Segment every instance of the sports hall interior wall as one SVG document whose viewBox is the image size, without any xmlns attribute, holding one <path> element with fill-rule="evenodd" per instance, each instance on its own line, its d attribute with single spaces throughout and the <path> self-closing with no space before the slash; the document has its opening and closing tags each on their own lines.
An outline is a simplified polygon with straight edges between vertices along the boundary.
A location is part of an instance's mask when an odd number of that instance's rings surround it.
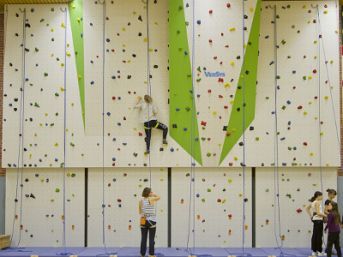
<svg viewBox="0 0 343 257">
<path fill-rule="evenodd" d="M 106 232 L 108 245 L 127 246 L 129 240 L 134 247 L 139 240 L 136 207 L 141 189 L 150 183 L 148 161 L 144 153 L 143 129 L 133 108 L 137 96 L 146 93 L 146 21 L 144 6 L 141 1 L 116 1 L 116 6 L 108 5 L 105 35 L 106 58 L 104 89 L 102 78 L 102 6 L 91 1 L 84 2 L 82 19 L 73 13 L 79 6 L 71 6 L 67 24 L 64 24 L 64 14 L 58 9 L 67 5 L 41 6 L 8 6 L 6 33 L 4 79 L 3 167 L 7 168 L 6 179 L 6 233 L 12 233 L 18 149 L 19 109 L 22 64 L 21 41 L 22 17 L 18 8 L 28 7 L 26 70 L 27 83 L 25 117 L 24 160 L 18 165 L 24 167 L 23 207 L 23 228 L 20 233 L 18 221 L 15 222 L 14 240 L 22 233 L 22 245 L 31 246 L 61 246 L 61 219 L 63 170 L 63 139 L 67 141 L 67 158 L 64 162 L 67 168 L 67 245 L 83 247 L 85 235 L 85 217 L 88 225 L 88 246 L 101 246 L 102 220 L 101 196 L 104 189 L 106 200 Z M 322 43 L 318 38 L 318 23 L 316 10 L 310 2 L 275 2 L 279 18 L 277 23 L 278 61 L 273 55 L 273 8 L 274 2 L 262 3 L 257 74 L 255 117 L 246 133 L 246 208 L 247 216 L 246 223 L 242 224 L 242 194 L 243 184 L 241 163 L 242 155 L 241 136 L 224 160 L 220 162 L 226 131 L 222 129 L 229 123 L 242 65 L 242 26 L 239 14 L 240 5 L 226 6 L 226 1 L 203 1 L 198 7 L 195 20 L 195 66 L 202 71 L 194 73 L 198 80 L 194 91 L 201 158 L 196 160 L 195 203 L 196 245 L 201 246 L 241 246 L 243 228 L 246 232 L 246 246 L 257 246 L 274 246 L 274 192 L 274 126 L 274 64 L 278 62 L 279 90 L 279 144 L 280 182 L 282 234 L 285 246 L 308 246 L 311 225 L 303 209 L 313 191 L 337 186 L 336 170 L 340 165 L 339 143 L 335 124 L 339 124 L 339 66 L 337 9 L 333 0 L 319 3 L 321 26 L 333 28 L 322 32 Z M 163 197 L 158 207 L 159 219 L 157 246 L 168 246 L 168 218 L 172 221 L 171 246 L 185 246 L 188 221 L 190 155 L 174 137 L 169 137 L 169 147 L 161 147 L 159 132 L 153 132 L 151 159 L 153 188 Z M 160 110 L 159 119 L 173 129 L 174 120 L 170 120 L 168 66 L 168 44 L 167 1 L 158 1 L 150 6 L 152 95 Z M 63 74 L 64 32 L 67 28 L 67 102 L 66 119 L 68 131 L 63 130 L 64 78 Z M 248 37 L 255 13 L 256 1 L 248 0 L 246 4 L 246 42 Z M 185 0 L 184 7 L 185 20 L 189 22 L 186 34 L 190 52 L 192 48 L 192 13 Z M 82 23 L 84 67 L 79 67 L 75 51 L 80 52 L 80 45 L 74 37 Z M 105 146 L 102 146 L 102 90 L 106 90 L 105 107 Z M 105 187 L 102 189 L 102 148 L 105 154 Z M 224 76 L 218 78 L 206 76 L 204 69 L 210 72 L 225 72 Z M 171 167 L 171 196 L 168 196 L 168 167 Z M 319 103 L 322 120 L 321 137 L 318 127 Z M 322 86 L 321 98 L 317 98 L 319 78 Z M 85 216 L 85 202 L 87 190 L 88 217 Z M 85 167 L 88 167 L 88 185 L 85 184 Z M 172 212 L 168 214 L 168 200 L 172 202 Z M 254 180 L 255 185 L 254 196 L 251 186 Z M 256 232 L 252 235 L 253 219 Z M 255 179 L 251 167 L 256 167 Z M 324 177 L 321 185 L 320 170 Z M 253 212 L 253 200 L 257 206 Z M 329 75 L 331 87 L 327 83 Z M 319 153 L 320 144 L 323 150 Z"/>
</svg>

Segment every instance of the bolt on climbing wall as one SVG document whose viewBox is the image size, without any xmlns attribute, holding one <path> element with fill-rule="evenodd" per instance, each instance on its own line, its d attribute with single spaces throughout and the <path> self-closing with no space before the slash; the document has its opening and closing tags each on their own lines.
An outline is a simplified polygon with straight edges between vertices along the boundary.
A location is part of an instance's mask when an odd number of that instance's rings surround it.
<svg viewBox="0 0 343 257">
<path fill-rule="evenodd" d="M 138 168 L 134 169 L 124 168 L 119 168 L 114 170 L 108 169 L 105 170 L 105 184 L 104 188 L 105 202 L 105 225 L 104 230 L 106 239 L 105 242 L 107 246 L 125 247 L 130 246 L 137 246 L 140 242 L 140 216 L 138 213 L 138 202 L 142 199 L 141 195 L 144 188 L 150 186 L 150 173 L 148 168 Z M 88 210 L 88 235 L 89 239 L 88 246 L 103 246 L 103 228 L 102 224 L 103 220 L 102 211 L 103 193 L 102 188 L 102 169 L 89 169 L 89 189 L 88 193 L 89 197 Z M 153 192 L 161 196 L 161 200 L 157 204 L 157 222 L 156 247 L 167 247 L 167 239 L 168 233 L 167 228 L 168 224 L 167 219 L 168 212 L 167 205 L 168 201 L 167 170 L 164 168 L 153 168 L 151 174 L 151 185 Z"/>
<path fill-rule="evenodd" d="M 63 246 L 63 170 L 59 169 L 28 169 L 23 172 L 21 178 L 19 170 L 19 178 L 17 186 L 17 169 L 7 169 L 6 176 L 6 234 L 12 235 L 13 228 L 13 245 L 26 246 L 54 246 L 59 247 Z M 66 183 L 65 192 L 66 196 L 65 207 L 66 213 L 65 217 L 66 227 L 66 246 L 84 246 L 84 189 L 84 170 L 78 169 L 66 169 Z"/>
<path fill-rule="evenodd" d="M 319 20 L 312 2 L 276 3 L 278 59 L 274 58 L 274 35 L 272 2 L 268 3 L 252 0 L 242 2 L 218 1 L 197 1 L 193 10 L 192 1 L 149 1 L 151 94 L 159 110 L 158 119 L 170 127 L 169 146 L 162 146 L 161 131 L 153 130 L 151 156 L 145 155 L 144 129 L 137 110 L 133 109 L 138 96 L 147 93 L 147 26 L 146 4 L 141 1 L 107 1 L 105 10 L 98 1 L 78 1 L 70 4 L 67 25 L 62 10 L 66 5 L 8 6 L 6 34 L 4 93 L 4 132 L 3 163 L 8 167 L 61 167 L 65 161 L 66 167 L 98 167 L 103 165 L 102 156 L 106 167 L 144 167 L 150 164 L 155 167 L 187 167 L 191 156 L 195 164 L 207 167 L 228 166 L 239 167 L 243 161 L 243 146 L 246 142 L 246 166 L 273 166 L 274 112 L 274 78 L 277 77 L 277 100 L 279 160 L 281 166 L 339 166 L 339 131 L 335 129 L 339 119 L 339 69 L 337 9 L 333 0 L 319 3 Z M 26 7 L 25 77 L 22 78 L 22 29 L 23 13 L 19 10 Z M 21 88 L 23 79 L 25 83 L 22 147 L 20 146 Z M 64 34 L 67 28 L 67 61 L 64 65 Z M 246 108 L 245 135 L 243 140 L 243 112 Z M 192 63 L 194 68 L 194 92 L 193 96 L 191 69 Z M 66 92 L 64 86 L 64 66 L 67 65 Z M 23 153 L 23 163 L 17 161 L 21 149 Z M 64 138 L 66 143 L 66 161 L 63 150 Z M 246 102 L 242 103 L 244 87 Z M 265 149 L 257 154 L 255 149 Z M 63 125 L 66 116 L 66 131 Z M 168 23 L 168 9 L 171 16 Z M 322 155 L 319 149 L 321 140 Z M 243 59 L 243 42 L 245 55 Z"/>
<path fill-rule="evenodd" d="M 245 181 L 245 198 L 243 194 L 243 171 L 239 168 L 234 169 L 220 168 L 215 169 L 207 168 L 195 168 L 194 183 L 192 183 L 195 192 L 190 192 L 191 178 L 191 170 L 188 168 L 174 168 L 172 176 L 172 247 L 186 247 L 187 242 L 189 242 L 189 247 L 194 247 L 193 240 L 195 237 L 195 247 L 237 247 L 242 245 L 243 239 L 243 228 L 244 230 L 244 243 L 247 247 L 251 246 L 251 170 L 246 168 Z M 245 203 L 245 211 L 246 219 L 243 224 L 243 203 Z"/>
<path fill-rule="evenodd" d="M 286 247 L 310 247 L 313 224 L 305 209 L 309 202 L 315 191 L 323 191 L 324 199 L 328 196 L 325 191 L 329 188 L 337 189 L 337 175 L 334 168 L 322 168 L 323 183 L 321 181 L 319 168 L 296 168 L 292 169 L 288 168 L 280 168 L 279 173 L 279 180 L 280 204 L 278 208 L 276 196 L 277 190 L 273 187 L 277 185 L 277 179 L 274 180 L 273 168 L 257 168 L 256 174 L 256 247 L 274 247 L 282 244 Z M 280 217 L 278 212 L 280 206 Z M 278 243 L 276 242 L 277 237 Z"/>
</svg>

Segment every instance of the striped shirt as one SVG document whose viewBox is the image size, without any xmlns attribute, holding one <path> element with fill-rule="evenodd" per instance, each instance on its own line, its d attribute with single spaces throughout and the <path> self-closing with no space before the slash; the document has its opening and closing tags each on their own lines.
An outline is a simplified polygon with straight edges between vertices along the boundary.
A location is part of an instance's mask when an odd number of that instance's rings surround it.
<svg viewBox="0 0 343 257">
<path fill-rule="evenodd" d="M 155 205 L 150 204 L 149 199 L 150 198 L 143 198 L 142 201 L 142 211 L 143 215 L 147 218 L 145 219 L 156 222 L 156 209 Z"/>
</svg>

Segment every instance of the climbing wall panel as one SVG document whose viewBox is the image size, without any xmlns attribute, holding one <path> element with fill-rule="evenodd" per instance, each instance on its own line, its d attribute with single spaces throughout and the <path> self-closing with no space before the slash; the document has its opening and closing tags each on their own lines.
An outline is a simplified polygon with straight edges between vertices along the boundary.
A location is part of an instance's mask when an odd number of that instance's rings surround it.
<svg viewBox="0 0 343 257">
<path fill-rule="evenodd" d="M 242 169 L 238 168 L 231 169 L 227 168 L 196 168 L 194 181 L 195 193 L 190 193 L 191 176 L 189 168 L 174 168 L 172 174 L 172 247 L 186 247 L 189 241 L 189 247 L 194 247 L 193 240 L 195 238 L 195 247 L 238 247 L 242 245 L 243 239 L 243 228 L 245 246 L 251 247 L 251 217 L 252 213 L 251 204 L 251 170 L 246 168 L 245 181 L 245 206 L 246 220 L 243 224 L 243 173 Z M 194 226 L 194 235 L 192 232 Z"/>
<path fill-rule="evenodd" d="M 140 200 L 143 189 L 150 186 L 150 173 L 148 168 L 137 168 L 133 169 L 123 168 L 118 169 L 105 169 L 105 185 L 104 189 L 105 201 L 105 229 L 106 245 L 119 247 L 136 246 L 140 244 L 140 232 L 138 208 L 138 203 Z M 102 182 L 102 169 L 89 169 L 89 185 L 88 198 L 89 196 L 88 223 L 89 246 L 103 246 L 102 229 L 102 223 L 103 219 L 102 214 L 103 189 Z M 168 202 L 167 169 L 163 168 L 152 168 L 151 182 L 152 190 L 162 197 L 157 206 L 157 213 L 158 219 L 156 243 L 156 247 L 166 247 L 168 233 L 167 228 L 168 224 L 167 219 L 168 212 L 167 205 Z"/>
<path fill-rule="evenodd" d="M 17 177 L 17 169 L 6 169 L 6 234 L 12 235 L 13 230 L 13 245 L 26 246 L 52 246 L 59 247 L 63 246 L 63 169 L 28 169 L 24 171 L 22 176 Z M 84 181 L 84 170 L 80 169 L 67 169 L 65 174 L 66 182 L 65 192 L 66 228 L 66 246 L 84 246 L 84 204 L 85 200 L 84 195 L 85 188 Z M 15 199 L 19 200 L 15 209 Z"/>
<path fill-rule="evenodd" d="M 322 2 L 318 4 L 320 23 L 317 14 L 316 6 L 308 2 L 283 2 L 262 3 L 261 23 L 256 101 L 256 111 L 255 118 L 246 132 L 246 165 L 251 166 L 271 166 L 274 162 L 274 152 L 273 148 L 275 132 L 275 84 L 274 80 L 275 66 L 277 62 L 277 101 L 276 108 L 278 115 L 278 126 L 279 166 L 339 166 L 339 119 L 339 55 L 337 13 L 335 2 Z M 222 164 L 235 163 L 235 158 L 241 160 L 239 153 L 243 146 L 237 143 Z M 278 56 L 276 61 L 274 53 L 274 28 L 273 23 L 274 17 L 273 6 L 276 5 L 276 21 Z M 319 114 L 322 125 L 319 129 Z M 322 154 L 320 154 L 320 139 L 321 141 Z M 319 81 L 321 92 L 319 96 Z M 321 33 L 321 40 L 318 39 Z"/>
<path fill-rule="evenodd" d="M 326 200 L 326 189 L 331 188 L 337 189 L 337 174 L 335 169 L 331 168 L 322 168 L 322 179 L 321 181 L 320 169 L 316 168 L 309 169 L 305 168 L 280 168 L 279 173 L 280 203 L 280 221 L 278 214 L 278 207 L 276 199 L 276 189 L 273 187 L 277 185 L 277 179 L 274 180 L 274 172 L 273 168 L 257 168 L 256 174 L 256 247 L 275 247 L 281 244 L 280 235 L 283 240 L 282 243 L 284 247 L 310 247 L 313 223 L 311 222 L 310 218 L 306 212 L 305 208 L 309 203 L 308 199 L 312 197 L 315 191 L 322 191 Z M 275 234 L 278 241 L 276 244 Z M 279 234 L 279 224 L 281 229 Z"/>
<path fill-rule="evenodd" d="M 255 10 L 261 2 L 254 0 L 244 1 L 244 25 L 242 20 L 243 7 L 241 2 L 213 1 L 196 1 L 193 31 L 193 7 L 191 1 L 180 1 L 178 6 L 169 5 L 167 1 L 150 1 L 149 10 L 152 97 L 159 109 L 158 119 L 169 126 L 168 146 L 162 147 L 162 136 L 160 131 L 153 131 L 150 159 L 145 154 L 144 130 L 137 111 L 133 109 L 138 96 L 147 93 L 147 58 L 146 5 L 141 1 L 108 1 L 105 11 L 105 30 L 103 30 L 103 6 L 97 1 L 77 1 L 70 4 L 67 25 L 62 10 L 68 5 L 9 5 L 7 13 L 4 76 L 4 111 L 3 162 L 6 167 L 62 167 L 64 138 L 66 143 L 66 167 L 101 167 L 104 152 L 104 166 L 112 167 L 188 167 L 192 155 L 194 164 L 206 167 L 239 167 L 243 160 L 243 145 L 240 101 L 242 94 L 238 83 L 244 76 L 252 91 L 256 89 L 256 98 L 252 93 L 247 99 L 247 121 L 249 125 L 245 131 L 246 166 L 273 166 L 274 116 L 274 67 L 278 63 L 278 87 L 277 94 L 279 161 L 281 166 L 339 166 L 339 107 L 339 66 L 337 9 L 334 1 L 318 2 L 319 20 L 316 7 L 309 2 L 276 2 L 278 59 L 274 58 L 273 2 L 261 3 L 261 14 Z M 182 60 L 187 60 L 186 66 L 194 65 L 194 108 L 181 107 L 179 100 L 174 94 L 180 94 L 177 76 L 173 69 L 175 62 L 168 63 L 168 58 L 177 60 L 173 54 L 182 50 Z M 22 76 L 22 25 L 24 8 L 26 8 L 26 34 L 25 109 L 23 127 L 23 148 L 19 146 L 19 129 Z M 64 113 L 64 35 L 67 28 L 67 65 L 66 117 Z M 176 14 L 183 12 L 181 19 L 171 19 L 168 27 L 168 10 L 173 7 Z M 243 65 L 243 45 L 245 41 L 247 55 L 257 66 L 247 62 Z M 191 126 L 198 131 L 192 143 L 186 135 Z M 186 114 L 194 109 L 196 113 L 192 123 Z M 173 44 L 182 36 L 183 40 L 180 49 Z M 103 59 L 103 32 L 105 41 L 105 59 Z M 23 164 L 18 156 L 21 148 L 23 152 Z M 258 60 L 254 50 L 258 43 L 259 49 Z M 186 113 L 182 119 L 188 122 L 179 121 L 181 111 Z M 257 71 L 257 85 L 251 79 Z M 102 119 L 104 105 L 104 146 Z M 191 69 L 187 69 L 186 75 L 188 84 Z M 65 116 L 67 126 L 64 134 L 63 123 Z M 319 74 L 321 91 L 319 97 Z M 260 39 L 255 39 L 259 31 Z M 319 113 L 321 124 L 319 128 Z"/>
</svg>

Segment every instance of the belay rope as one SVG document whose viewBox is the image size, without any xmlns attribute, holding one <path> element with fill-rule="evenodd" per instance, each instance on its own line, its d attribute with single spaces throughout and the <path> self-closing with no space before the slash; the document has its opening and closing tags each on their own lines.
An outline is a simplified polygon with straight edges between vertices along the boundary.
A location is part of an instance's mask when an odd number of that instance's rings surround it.
<svg viewBox="0 0 343 257">
<path fill-rule="evenodd" d="M 193 143 L 194 139 L 195 141 L 194 134 L 194 122 L 195 110 L 194 93 L 195 75 L 194 77 L 195 65 L 195 12 L 196 8 L 195 4 L 195 0 L 192 0 L 192 38 L 191 68 L 191 75 L 192 83 L 191 94 L 192 104 L 191 109 L 190 132 L 190 180 L 189 189 L 188 222 L 188 232 L 187 237 L 186 250 L 191 256 L 194 255 L 195 249 L 196 236 L 195 231 L 195 161 L 193 157 L 194 150 Z M 191 250 L 189 246 L 190 242 L 190 235 L 192 230 L 193 247 Z M 192 220 L 192 225 L 190 224 Z"/>
<path fill-rule="evenodd" d="M 62 187 L 63 197 L 62 195 L 63 201 L 62 207 L 63 211 L 62 224 L 63 225 L 62 230 L 62 243 L 63 251 L 57 255 L 68 256 L 73 254 L 67 251 L 66 242 L 66 175 L 67 171 L 66 158 L 67 154 L 66 147 L 67 139 L 66 141 L 67 119 L 67 40 L 68 18 L 68 8 L 67 7 L 59 9 L 64 15 L 64 75 L 63 80 L 64 78 L 63 95 L 64 95 L 63 102 L 64 109 L 63 120 L 63 178 Z"/>
<path fill-rule="evenodd" d="M 17 218 L 17 213 L 18 203 L 19 201 L 19 232 L 18 241 L 16 246 L 19 247 L 21 242 L 22 234 L 22 227 L 23 207 L 22 203 L 23 195 L 23 172 L 24 158 L 23 154 L 24 150 L 24 131 L 25 109 L 24 107 L 25 103 L 25 95 L 26 73 L 26 7 L 22 10 L 20 7 L 19 11 L 23 14 L 22 29 L 22 45 L 21 43 L 22 51 L 22 72 L 21 76 L 22 82 L 20 89 L 19 117 L 19 140 L 18 147 L 16 179 L 16 183 L 15 198 L 12 228 L 11 236 L 10 240 L 12 245 L 13 238 L 14 234 L 14 229 Z M 18 190 L 20 186 L 20 199 L 18 199 L 19 194 Z"/>
<path fill-rule="evenodd" d="M 106 209 L 105 186 L 105 80 L 106 58 L 106 48 L 105 43 L 106 45 L 106 0 L 98 0 L 99 4 L 103 6 L 102 15 L 103 13 L 102 28 L 102 84 L 102 167 L 101 165 L 102 173 L 102 206 L 101 204 L 102 212 L 102 243 L 104 250 L 104 254 L 98 254 L 97 256 L 117 255 L 117 252 L 110 253 L 107 249 L 106 236 Z"/>
</svg>

